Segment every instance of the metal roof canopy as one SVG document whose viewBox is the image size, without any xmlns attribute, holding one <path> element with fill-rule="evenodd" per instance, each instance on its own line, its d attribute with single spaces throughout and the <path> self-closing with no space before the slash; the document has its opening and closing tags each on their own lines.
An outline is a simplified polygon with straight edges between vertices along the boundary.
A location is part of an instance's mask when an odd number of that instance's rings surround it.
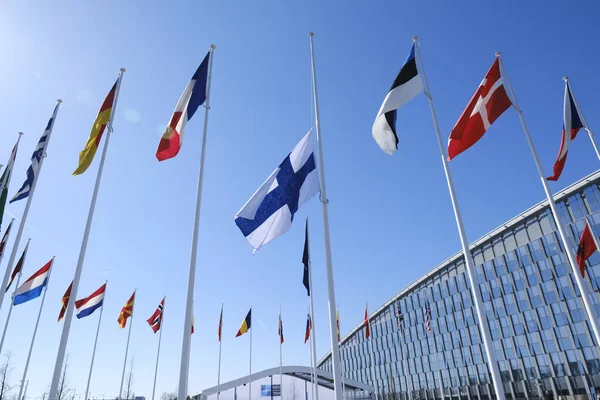
<svg viewBox="0 0 600 400">
<path fill-rule="evenodd" d="M 283 375 L 294 377 L 309 382 L 311 381 L 311 368 L 303 366 L 284 366 L 280 369 Z M 332 390 L 334 389 L 333 380 L 333 375 L 325 370 L 316 369 L 317 375 L 317 382 L 319 386 Z M 370 393 L 374 392 L 374 387 L 348 378 L 344 378 L 344 385 L 347 390 L 362 390 Z M 249 384 L 249 379 L 247 376 L 242 378 L 236 379 L 229 382 L 219 384 L 219 391 L 221 392 Z M 279 366 L 254 373 L 249 377 L 252 382 L 261 379 L 279 375 L 280 371 Z M 199 398 L 205 398 L 211 395 L 216 394 L 217 390 L 216 386 L 202 390 L 200 394 Z M 195 398 L 199 397 L 196 394 Z"/>
</svg>

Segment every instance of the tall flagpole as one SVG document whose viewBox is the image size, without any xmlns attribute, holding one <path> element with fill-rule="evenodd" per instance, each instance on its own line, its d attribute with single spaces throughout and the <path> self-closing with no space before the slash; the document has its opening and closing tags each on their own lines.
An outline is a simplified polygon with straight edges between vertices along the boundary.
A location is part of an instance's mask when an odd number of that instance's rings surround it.
<svg viewBox="0 0 600 400">
<path fill-rule="evenodd" d="M 97 344 L 99 334 L 99 330 L 101 325 L 102 315 L 103 315 L 104 301 L 103 301 L 99 316 L 96 334 L 94 343 L 93 350 L 90 367 L 85 393 L 84 400 L 89 400 L 88 397 L 92 374 Z M 105 293 L 103 294 L 106 294 L 106 290 L 105 288 Z M 107 282 L 106 280 L 105 284 L 105 286 Z"/>
<path fill-rule="evenodd" d="M 24 395 L 24 390 L 28 369 L 29 364 L 31 357 L 34 344 L 41 315 L 43 308 L 48 287 L 55 257 L 53 257 L 51 261 L 50 269 L 49 270 L 46 284 L 40 305 L 40 306 L 34 329 L 32 338 L 24 370 L 19 390 L 19 394 L 17 399 L 22 400 Z"/>
<path fill-rule="evenodd" d="M 576 260 L 571 246 L 568 241 L 564 228 L 560 220 L 556 205 L 543 172 L 543 170 L 523 116 L 523 113 L 519 106 L 513 90 L 505 70 L 502 59 L 499 52 L 495 54 L 499 60 L 502 76 L 506 82 L 512 98 L 513 108 L 517 111 L 531 152 L 533 157 L 553 215 L 566 253 L 576 282 L 580 292 L 590 322 L 592 326 L 597 344 L 600 344 L 600 327 L 594 312 L 594 306 L 589 292 L 589 288 L 585 285 L 578 269 Z"/>
<path fill-rule="evenodd" d="M 12 312 L 14 306 L 13 301 L 15 293 L 19 285 L 22 274 L 22 268 L 17 275 L 17 279 L 15 283 L 15 287 L 11 296 L 11 301 L 7 317 L 0 342 L 0 354 L 2 354 L 2 350 L 6 335 Z M 22 267 L 24 266 L 27 257 L 29 242 L 30 244 L 31 239 L 28 239 L 25 248 L 25 252 L 23 256 L 23 263 Z M 5 294 L 4 292 L 0 293 L 0 298 L 4 298 Z"/>
<path fill-rule="evenodd" d="M 157 354 L 156 361 L 154 379 L 152 394 L 152 400 L 156 399 L 155 398 L 155 392 L 157 377 L 157 373 L 158 369 L 159 359 L 161 343 L 163 327 L 164 318 L 165 304 L 163 304 L 163 309 L 161 314 L 160 329 L 158 344 Z M 163 300 L 163 301 L 166 300 L 166 295 Z"/>
<path fill-rule="evenodd" d="M 0 286 L 0 293 L 4 293 L 8 282 L 10 268 L 13 264 L 16 256 L 16 251 L 20 241 L 27 218 L 39 176 L 40 175 L 44 159 L 47 155 L 44 153 L 39 160 L 38 169 L 34 177 L 23 213 L 21 219 L 15 240 L 7 266 L 7 271 L 6 271 Z M 57 100 L 58 105 L 55 109 L 53 116 L 52 126 L 47 136 L 45 148 L 49 145 L 49 143 L 56 118 L 62 99 Z M 3 296 L 0 296 L 0 309 L 2 306 L 3 300 Z M 21 131 L 18 138 L 22 135 Z"/>
<path fill-rule="evenodd" d="M 340 361 L 342 374 L 342 398 L 345 399 L 345 367 L 343 359 L 342 350 L 342 346 L 341 341 L 338 341 L 338 346 L 340 357 Z M 336 328 L 339 332 L 340 330 L 339 321 L 339 304 L 338 302 L 336 309 Z M 341 336 L 341 331 L 338 335 Z"/>
<path fill-rule="evenodd" d="M 569 80 L 568 76 L 564 76 L 563 79 L 568 87 L 570 94 L 573 99 L 578 112 L 582 119 L 582 122 L 586 131 L 587 132 L 593 147 L 598 158 L 600 159 L 600 152 L 594 138 L 594 135 L 587 123 L 579 105 L 572 91 Z"/>
<path fill-rule="evenodd" d="M 328 202 L 326 191 L 326 185 L 324 167 L 324 162 L 320 124 L 320 117 L 318 103 L 318 94 L 317 90 L 313 39 L 314 33 L 309 33 L 311 54 L 312 79 L 315 111 L 315 127 L 319 151 L 319 156 L 320 198 L 322 205 L 326 262 L 328 292 L 329 310 L 330 336 L 330 341 L 332 352 L 332 361 L 334 384 L 334 390 L 335 400 L 342 400 L 341 373 L 339 354 L 337 343 L 337 331 L 335 315 L 336 310 L 335 297 L 334 280 L 331 249 L 328 209 Z"/>
<path fill-rule="evenodd" d="M 196 203 L 189 273 L 188 281 L 186 307 L 183 334 L 182 352 L 181 357 L 178 396 L 178 400 L 186 400 L 188 384 L 189 364 L 191 341 L 191 323 L 193 308 L 193 299 L 195 280 L 197 253 L 200 219 L 203 182 L 209 111 L 210 109 L 210 94 L 212 75 L 212 67 L 215 45 L 210 46 L 209 64 L 207 80 L 205 108 L 205 114 L 201 154 Z"/>
<path fill-rule="evenodd" d="M 249 400 L 253 399 L 252 398 L 251 393 L 251 388 L 252 362 L 252 339 L 253 335 L 252 320 L 252 314 L 251 315 L 250 338 L 249 337 L 250 342 L 250 346 L 249 367 L 249 374 L 248 378 L 249 384 L 248 382 L 249 392 Z M 252 305 L 250 309 L 252 313 L 252 310 Z"/>
<path fill-rule="evenodd" d="M 309 342 L 309 351 L 311 375 L 311 400 L 315 400 L 315 379 L 313 357 L 313 351 L 312 347 Z M 309 313 L 310 311 L 310 306 L 309 308 Z M 312 315 L 311 318 L 312 320 Z"/>
<path fill-rule="evenodd" d="M 222 345 L 222 341 L 221 334 L 219 334 L 219 354 L 218 367 L 217 388 L 217 400 L 219 400 L 220 395 L 220 391 L 219 387 L 220 385 L 221 365 Z M 222 324 L 222 320 L 223 310 L 224 305 L 222 302 L 222 305 L 220 317 L 220 324 Z M 218 330 L 222 330 L 222 326 L 220 326 Z"/>
<path fill-rule="evenodd" d="M 501 400 L 505 400 L 505 393 L 495 353 L 493 349 L 491 336 L 484 311 L 483 303 L 480 292 L 476 290 L 478 286 L 475 276 L 475 269 L 472 255 L 470 251 L 459 207 L 451 174 L 448 165 L 447 159 L 433 102 L 420 53 L 419 45 L 416 35 L 413 39 L 415 44 L 417 54 L 423 76 L 423 80 L 425 88 L 425 93 L 428 98 L 433 122 L 445 174 L 459 234 L 464 255 L 466 268 L 474 301 L 485 350 L 489 361 L 488 366 L 490 369 L 492 380 L 497 399 Z"/>
<path fill-rule="evenodd" d="M 128 352 L 130 340 L 131 330 L 132 328 L 134 315 L 133 314 L 133 306 L 132 309 L 132 315 L 131 313 L 129 328 L 127 340 L 125 354 L 121 380 L 118 399 L 122 400 L 122 393 L 123 387 L 126 368 L 126 365 L 128 356 Z M 83 399 L 86 400 L 88 399 Z"/>
<path fill-rule="evenodd" d="M 369 337 L 370 350 L 371 372 L 371 377 L 374 389 L 375 389 L 375 400 L 377 400 L 379 395 L 379 389 L 376 378 L 375 369 L 375 361 L 373 347 L 373 338 Z M 370 317 L 368 313 L 368 301 L 367 303 L 367 321 L 370 328 L 371 326 L 370 321 Z M 374 335 L 371 331 L 370 336 Z"/>
<path fill-rule="evenodd" d="M 72 318 L 75 300 L 76 298 L 84 261 L 96 203 L 108 146 L 111 133 L 113 130 L 113 119 L 116 108 L 122 80 L 125 69 L 121 67 L 112 109 L 106 131 L 106 137 L 99 166 L 95 185 L 86 224 L 74 277 L 71 288 L 71 294 L 67 306 L 63 328 L 49 393 L 48 400 L 56 400 L 57 391 L 65 354 Z"/>
<path fill-rule="evenodd" d="M 280 328 L 281 329 L 280 334 L 279 343 L 280 341 L 280 358 L 279 362 L 280 376 L 280 399 L 283 400 L 283 385 L 282 364 L 282 340 L 281 340 L 283 332 L 282 312 L 281 305 L 280 306 L 280 319 L 281 323 Z"/>
<path fill-rule="evenodd" d="M 308 272 L 309 276 L 310 294 L 310 307 L 309 311 L 311 318 L 312 327 L 311 342 L 311 357 L 312 371 L 314 382 L 314 400 L 319 400 L 318 385 L 317 375 L 316 368 L 316 343 L 314 307 L 314 298 L 313 300 L 314 290 L 312 276 L 312 263 L 310 257 L 308 257 L 309 270 Z M 310 241 L 309 236 L 307 233 L 308 250 L 308 254 L 311 254 L 310 249 Z M 308 232 L 308 217 L 306 223 L 306 228 Z M 337 323 L 336 325 L 336 333 L 337 331 Z"/>
</svg>

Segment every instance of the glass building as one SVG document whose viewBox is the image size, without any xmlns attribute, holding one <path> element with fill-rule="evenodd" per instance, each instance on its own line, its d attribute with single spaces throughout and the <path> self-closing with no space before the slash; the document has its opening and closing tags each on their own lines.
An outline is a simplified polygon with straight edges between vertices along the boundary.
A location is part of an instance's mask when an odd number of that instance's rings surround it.
<svg viewBox="0 0 600 400">
<path fill-rule="evenodd" d="M 477 290 L 481 293 L 507 399 L 536 398 L 550 390 L 555 395 L 587 395 L 594 398 L 600 391 L 600 354 L 548 205 L 544 200 L 472 243 L 470 247 L 476 267 Z M 489 399 L 495 396 L 479 329 L 463 255 L 460 251 L 436 267 L 392 298 L 371 315 L 372 339 L 366 340 L 363 322 L 342 339 L 341 353 L 344 376 L 374 386 L 381 399 Z M 566 227 L 571 245 L 575 250 L 587 217 L 597 238 L 600 233 L 600 170 L 555 194 L 562 225 Z M 595 318 L 600 317 L 600 255 L 596 253 L 589 259 L 584 281 L 593 298 Z M 319 362 L 318 367 L 331 372 L 331 352 Z M 428 302 L 431 316 L 431 334 L 425 330 L 425 309 Z M 395 305 L 400 307 L 404 322 L 399 327 Z M 374 356 L 369 355 L 372 345 Z"/>
</svg>

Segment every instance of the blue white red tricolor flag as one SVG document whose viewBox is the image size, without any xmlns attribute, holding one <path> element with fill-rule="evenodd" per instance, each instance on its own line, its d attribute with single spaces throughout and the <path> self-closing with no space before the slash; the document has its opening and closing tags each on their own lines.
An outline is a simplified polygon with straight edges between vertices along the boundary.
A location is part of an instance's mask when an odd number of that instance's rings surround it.
<svg viewBox="0 0 600 400">
<path fill-rule="evenodd" d="M 310 337 L 311 332 L 312 328 L 312 321 L 310 313 L 308 313 L 307 316 L 307 322 L 306 327 L 305 338 L 304 343 L 306 343 Z"/>
<path fill-rule="evenodd" d="M 44 288 L 48 283 L 49 276 L 53 261 L 52 259 L 20 286 L 15 292 L 13 303 L 14 305 L 18 305 L 34 299 L 40 296 Z"/>
<path fill-rule="evenodd" d="M 26 179 L 21 187 L 9 202 L 10 203 L 27 198 L 30 194 L 35 180 L 39 173 L 41 160 L 45 155 L 46 150 L 60 104 L 58 102 L 53 113 L 32 155 L 31 160 L 32 162 L 26 173 Z"/>
<path fill-rule="evenodd" d="M 205 102 L 207 95 L 206 93 L 210 52 L 209 51 L 183 92 L 176 106 L 173 114 L 164 134 L 160 140 L 156 154 L 157 159 L 161 161 L 175 157 L 178 153 L 182 143 L 185 127 L 187 123 L 193 116 L 199 107 Z"/>
<path fill-rule="evenodd" d="M 83 299 L 78 300 L 74 303 L 77 310 L 77 318 L 80 319 L 90 315 L 96 310 L 101 307 L 102 307 L 106 288 L 106 283 L 89 296 Z"/>
<path fill-rule="evenodd" d="M 580 129 L 584 127 L 583 119 L 576 104 L 568 81 L 566 81 L 565 86 L 564 102 L 563 121 L 563 126 L 561 144 L 555 165 L 554 163 L 553 175 L 547 178 L 547 180 L 556 181 L 558 180 L 563 170 L 567 157 L 570 141 L 574 139 Z"/>
</svg>

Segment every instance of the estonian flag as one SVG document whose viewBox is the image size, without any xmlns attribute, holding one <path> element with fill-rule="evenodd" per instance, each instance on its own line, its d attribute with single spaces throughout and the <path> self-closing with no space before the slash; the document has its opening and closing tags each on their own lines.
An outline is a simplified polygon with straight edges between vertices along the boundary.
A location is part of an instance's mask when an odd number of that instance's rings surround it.
<svg viewBox="0 0 600 400">
<path fill-rule="evenodd" d="M 415 45 L 414 43 L 408 57 L 404 63 L 383 102 L 372 128 L 372 134 L 375 140 L 382 150 L 391 155 L 397 150 L 398 139 L 395 126 L 396 118 L 396 110 L 405 104 L 424 90 L 423 84 L 418 72 L 415 56 Z"/>
</svg>

